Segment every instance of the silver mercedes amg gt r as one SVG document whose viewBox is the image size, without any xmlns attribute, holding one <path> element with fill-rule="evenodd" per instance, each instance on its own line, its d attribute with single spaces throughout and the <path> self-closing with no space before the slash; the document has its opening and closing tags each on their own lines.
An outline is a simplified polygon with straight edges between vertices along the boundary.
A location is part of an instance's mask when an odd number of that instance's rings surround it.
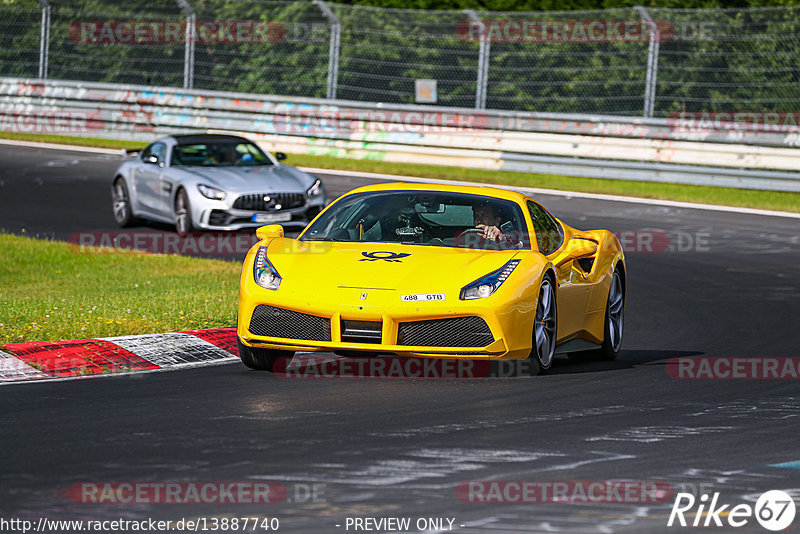
<svg viewBox="0 0 800 534">
<path fill-rule="evenodd" d="M 195 230 L 234 230 L 274 223 L 304 226 L 319 213 L 325 204 L 325 189 L 320 179 L 279 162 L 287 157 L 279 152 L 273 157 L 245 138 L 228 135 L 199 134 L 169 136 L 158 139 L 140 151 L 137 156 L 125 162 L 117 169 L 112 186 L 113 213 L 117 223 L 123 227 L 134 225 L 140 218 L 175 224 L 179 234 L 184 235 Z"/>
</svg>

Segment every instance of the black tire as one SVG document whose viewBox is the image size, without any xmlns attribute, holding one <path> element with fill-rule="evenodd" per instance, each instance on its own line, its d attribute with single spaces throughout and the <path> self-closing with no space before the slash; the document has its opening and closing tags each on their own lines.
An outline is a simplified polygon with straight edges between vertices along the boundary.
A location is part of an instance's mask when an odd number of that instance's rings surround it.
<svg viewBox="0 0 800 534">
<path fill-rule="evenodd" d="M 282 357 L 287 358 L 287 360 L 291 359 L 294 355 L 294 351 L 285 351 L 265 349 L 245 346 L 237 337 L 238 348 L 240 357 L 245 366 L 251 369 L 271 372 L 276 361 Z"/>
<path fill-rule="evenodd" d="M 181 189 L 176 196 L 174 210 L 174 214 L 176 229 L 179 236 L 183 237 L 189 234 L 194 230 L 191 208 L 186 190 Z"/>
<path fill-rule="evenodd" d="M 587 354 L 595 360 L 608 361 L 612 361 L 617 358 L 621 347 L 624 322 L 624 315 L 625 293 L 623 279 L 618 267 L 612 275 L 612 279 L 607 299 L 604 329 L 604 339 L 600 348 Z"/>
<path fill-rule="evenodd" d="M 121 177 L 117 177 L 112 186 L 112 208 L 114 217 L 118 225 L 123 228 L 136 225 L 139 221 L 132 211 L 129 191 L 126 181 Z"/>
<path fill-rule="evenodd" d="M 527 360 L 529 375 L 539 375 L 550 369 L 554 358 L 557 332 L 557 305 L 555 284 L 551 274 L 546 274 L 541 285 L 535 314 L 531 352 Z"/>
</svg>

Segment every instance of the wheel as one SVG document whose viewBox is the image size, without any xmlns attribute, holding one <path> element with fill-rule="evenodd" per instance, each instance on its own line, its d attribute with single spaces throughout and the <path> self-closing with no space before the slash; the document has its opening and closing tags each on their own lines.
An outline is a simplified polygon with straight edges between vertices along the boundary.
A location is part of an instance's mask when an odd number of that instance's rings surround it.
<svg viewBox="0 0 800 534">
<path fill-rule="evenodd" d="M 191 209 L 187 194 L 185 190 L 181 189 L 178 193 L 175 202 L 175 223 L 178 234 L 183 237 L 192 232 L 193 228 Z"/>
<path fill-rule="evenodd" d="M 530 375 L 538 375 L 548 370 L 552 364 L 556 342 L 557 324 L 557 309 L 554 284 L 550 276 L 546 275 L 542 282 L 539 293 L 539 299 L 537 305 L 533 333 L 533 344 L 530 356 L 528 356 Z"/>
<path fill-rule="evenodd" d="M 138 223 L 138 219 L 132 213 L 130 197 L 127 185 L 123 178 L 119 177 L 114 181 L 112 188 L 112 200 L 113 214 L 116 221 L 120 227 L 127 227 L 132 226 Z"/>
<path fill-rule="evenodd" d="M 624 315 L 624 307 L 625 297 L 621 275 L 618 269 L 615 269 L 610 286 L 606 309 L 604 331 L 604 339 L 600 349 L 591 352 L 596 359 L 608 361 L 614 360 L 618 356 L 621 346 L 623 333 Z"/>
<path fill-rule="evenodd" d="M 294 351 L 285 351 L 265 349 L 251 347 L 245 346 L 237 337 L 238 348 L 240 357 L 245 366 L 255 370 L 273 371 L 273 366 L 277 359 L 282 357 L 290 359 L 294 356 Z"/>
</svg>

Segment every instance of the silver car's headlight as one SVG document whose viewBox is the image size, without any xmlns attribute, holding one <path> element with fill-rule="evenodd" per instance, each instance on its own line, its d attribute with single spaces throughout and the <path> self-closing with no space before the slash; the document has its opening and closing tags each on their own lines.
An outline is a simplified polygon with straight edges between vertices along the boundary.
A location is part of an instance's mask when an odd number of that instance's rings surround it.
<svg viewBox="0 0 800 534">
<path fill-rule="evenodd" d="M 282 280 L 277 271 L 267 258 L 267 247 L 261 246 L 258 250 L 255 257 L 253 273 L 255 281 L 258 285 L 267 289 L 274 290 L 278 289 Z"/>
<path fill-rule="evenodd" d="M 204 197 L 215 200 L 223 200 L 226 196 L 226 192 L 216 188 L 202 184 L 198 184 L 198 190 Z"/>
<path fill-rule="evenodd" d="M 315 183 L 307 190 L 307 194 L 308 198 L 314 198 L 320 196 L 323 192 L 322 184 L 321 180 L 317 179 Z"/>
</svg>

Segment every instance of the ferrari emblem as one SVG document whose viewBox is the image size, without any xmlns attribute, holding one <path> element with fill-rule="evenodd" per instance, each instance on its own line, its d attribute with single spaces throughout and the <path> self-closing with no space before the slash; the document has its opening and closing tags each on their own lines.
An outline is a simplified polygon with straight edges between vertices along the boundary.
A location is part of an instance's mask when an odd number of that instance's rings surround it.
<svg viewBox="0 0 800 534">
<path fill-rule="evenodd" d="M 361 300 L 366 300 L 367 298 L 367 293 L 362 293 L 360 299 Z"/>
</svg>

